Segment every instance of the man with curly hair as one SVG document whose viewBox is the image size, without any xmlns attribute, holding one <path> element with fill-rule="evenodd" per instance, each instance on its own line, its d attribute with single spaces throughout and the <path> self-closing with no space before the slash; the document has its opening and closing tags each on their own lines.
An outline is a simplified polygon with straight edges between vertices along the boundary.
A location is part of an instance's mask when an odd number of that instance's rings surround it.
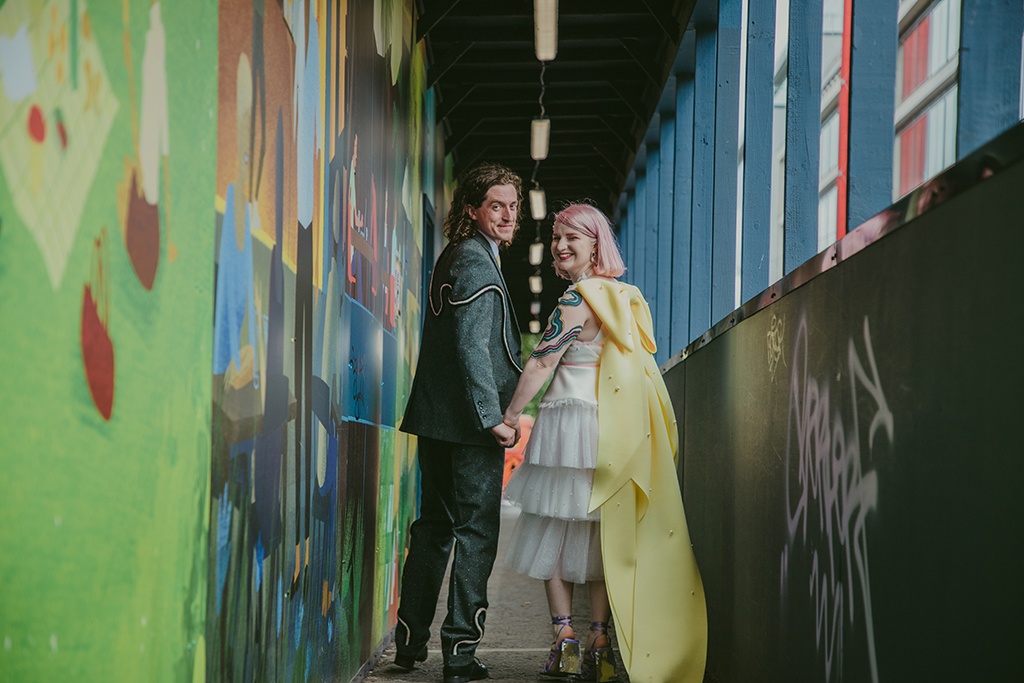
<svg viewBox="0 0 1024 683">
<path fill-rule="evenodd" d="M 431 281 L 419 360 L 401 430 L 418 436 L 422 494 L 420 516 L 412 526 L 409 551 L 404 568 L 396 634 L 396 666 L 408 670 L 427 658 L 427 641 L 449 555 L 454 544 L 447 616 L 441 628 L 445 683 L 463 683 L 488 677 L 488 670 L 474 656 L 483 634 L 487 604 L 486 586 L 497 552 L 504 449 L 518 441 L 519 429 L 502 422 L 521 372 L 519 330 L 499 263 L 499 247 L 510 243 L 519 225 L 521 179 L 499 163 L 483 163 L 467 171 L 459 180 L 443 227 L 449 242 L 438 258 Z"/>
</svg>

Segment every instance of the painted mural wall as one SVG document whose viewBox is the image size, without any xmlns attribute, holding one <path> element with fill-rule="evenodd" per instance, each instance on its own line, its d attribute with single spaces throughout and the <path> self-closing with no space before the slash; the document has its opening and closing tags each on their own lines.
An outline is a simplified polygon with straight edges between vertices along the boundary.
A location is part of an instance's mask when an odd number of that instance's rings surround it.
<svg viewBox="0 0 1024 683">
<path fill-rule="evenodd" d="M 220 3 L 217 128 L 217 267 L 213 338 L 213 449 L 208 620 L 208 676 L 214 680 L 349 680 L 394 624 L 398 573 L 415 499 L 414 443 L 394 429 L 405 403 L 419 340 L 424 191 L 433 205 L 436 153 L 427 144 L 424 54 L 412 46 L 412 2 L 284 3 L 224 0 Z"/>
<path fill-rule="evenodd" d="M 0 458 L 0 680 L 192 680 L 204 670 L 210 450 L 214 240 L 210 197 L 216 170 L 217 7 L 195 0 L 179 0 L 170 11 L 163 3 L 86 0 L 8 0 L 0 8 Z"/>
<path fill-rule="evenodd" d="M 412 0 L 351 2 L 286 0 L 120 0 L 8 0 L 0 5 L 0 339 L 0 582 L 21 587 L 0 597 L 0 680 L 40 680 L 71 672 L 82 680 L 349 680 L 394 625 L 400 564 L 415 505 L 415 441 L 396 431 L 418 353 L 424 261 L 438 252 L 431 207 L 444 207 L 452 181 L 433 126 L 422 45 L 414 45 Z"/>
</svg>

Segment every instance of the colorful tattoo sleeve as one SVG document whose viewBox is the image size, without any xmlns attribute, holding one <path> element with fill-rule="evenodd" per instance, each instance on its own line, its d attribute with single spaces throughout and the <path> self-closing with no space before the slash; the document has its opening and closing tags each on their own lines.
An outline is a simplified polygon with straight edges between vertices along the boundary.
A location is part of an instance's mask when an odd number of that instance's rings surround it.
<svg viewBox="0 0 1024 683">
<path fill-rule="evenodd" d="M 582 326 L 576 326 L 566 331 L 561 315 L 561 309 L 557 308 L 554 313 L 551 320 L 540 341 L 531 356 L 537 358 L 560 352 L 582 333 Z"/>
</svg>

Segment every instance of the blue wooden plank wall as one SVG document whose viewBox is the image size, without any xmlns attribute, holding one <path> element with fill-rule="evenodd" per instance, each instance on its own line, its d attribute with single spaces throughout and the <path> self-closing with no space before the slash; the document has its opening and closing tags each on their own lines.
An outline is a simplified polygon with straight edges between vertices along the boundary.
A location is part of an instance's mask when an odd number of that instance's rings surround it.
<svg viewBox="0 0 1024 683">
<path fill-rule="evenodd" d="M 791 0 L 789 23 L 788 81 L 786 135 L 786 154 L 784 259 L 784 272 L 788 273 L 815 254 L 817 250 L 817 231 L 821 82 L 822 18 L 822 0 Z"/>
<path fill-rule="evenodd" d="M 742 193 L 743 208 L 741 301 L 745 302 L 769 286 L 769 263 L 771 194 L 774 69 L 775 33 L 775 0 L 749 0 L 748 17 L 745 112 L 744 173 Z"/>
<path fill-rule="evenodd" d="M 961 159 L 1020 120 L 1021 65 L 1022 33 L 1024 29 L 1024 4 L 1019 0 L 962 0 L 958 135 L 957 158 Z"/>
<path fill-rule="evenodd" d="M 620 197 L 617 215 L 617 240 L 620 251 L 628 273 L 630 254 L 626 237 L 630 232 L 628 206 L 628 195 L 625 193 Z"/>
<path fill-rule="evenodd" d="M 715 112 L 714 191 L 712 266 L 712 291 L 711 324 L 717 322 L 735 309 L 737 166 L 738 129 L 739 63 L 742 0 L 720 0 L 718 25 Z"/>
<path fill-rule="evenodd" d="M 656 310 L 656 303 L 659 295 L 657 278 L 658 274 L 657 261 L 658 236 L 660 212 L 660 172 L 661 168 L 660 153 L 660 147 L 656 145 L 648 145 L 646 183 L 646 197 L 647 201 L 646 222 L 644 230 L 644 279 L 639 285 L 652 310 Z"/>
<path fill-rule="evenodd" d="M 635 217 L 634 213 L 635 209 L 635 180 L 634 187 L 626 191 L 626 206 L 620 227 L 620 231 L 618 236 L 619 244 L 626 270 L 624 275 L 620 279 L 631 282 L 633 266 L 633 242 Z"/>
<path fill-rule="evenodd" d="M 647 214 L 646 175 L 638 172 L 636 182 L 635 196 L 636 197 L 634 219 L 632 223 L 633 229 L 633 268 L 632 276 L 628 281 L 638 287 L 643 288 L 645 284 L 645 262 L 646 258 L 645 249 L 645 231 L 647 224 Z"/>
<path fill-rule="evenodd" d="M 898 33 L 897 13 L 893 11 L 891 0 L 858 0 L 853 4 L 849 113 L 847 230 L 853 229 L 889 205 L 892 200 L 894 127 L 896 80 L 896 64 Z"/>
<path fill-rule="evenodd" d="M 716 62 L 717 33 L 714 26 L 697 27 L 695 73 L 694 77 L 693 174 L 692 220 L 691 229 L 690 316 L 689 333 L 691 341 L 710 327 L 712 323 L 711 306 L 713 222 L 715 152 Z"/>
<path fill-rule="evenodd" d="M 691 341 L 689 326 L 690 318 L 690 291 L 691 239 L 694 119 L 694 74 L 676 74 L 675 152 L 673 229 L 672 234 L 672 278 L 671 317 L 669 347 L 671 354 L 683 348 Z"/>
<path fill-rule="evenodd" d="M 652 306 L 658 350 L 656 357 L 659 364 L 667 360 L 670 349 L 670 334 L 671 302 L 673 285 L 672 280 L 672 257 L 675 167 L 675 120 L 673 116 L 663 114 L 660 123 L 660 159 L 661 163 L 660 176 L 658 229 L 656 235 L 657 269 L 656 286 L 658 290 L 657 306 Z M 674 86 L 674 79 L 670 79 L 670 85 Z"/>
<path fill-rule="evenodd" d="M 661 99 L 662 104 L 634 161 L 629 189 L 620 198 L 620 240 L 628 270 L 624 278 L 644 290 L 655 318 L 659 363 L 686 346 L 733 310 L 736 300 L 736 258 L 741 258 L 739 301 L 748 301 L 770 285 L 771 199 L 772 195 L 775 58 L 777 0 L 700 0 Z M 892 203 L 898 15 L 895 0 L 855 0 L 852 7 L 847 155 L 847 230 L 853 229 Z M 783 261 L 786 274 L 817 253 L 823 0 L 789 0 Z M 1021 65 L 1024 10 L 1021 0 L 962 0 L 957 157 L 961 158 L 1017 122 L 1021 115 Z M 739 64 L 743 3 L 747 2 L 745 111 L 739 112 Z M 742 115 L 745 132 L 743 187 L 737 187 L 738 123 Z M 737 202 L 742 202 L 741 224 L 742 250 L 736 247 Z"/>
</svg>

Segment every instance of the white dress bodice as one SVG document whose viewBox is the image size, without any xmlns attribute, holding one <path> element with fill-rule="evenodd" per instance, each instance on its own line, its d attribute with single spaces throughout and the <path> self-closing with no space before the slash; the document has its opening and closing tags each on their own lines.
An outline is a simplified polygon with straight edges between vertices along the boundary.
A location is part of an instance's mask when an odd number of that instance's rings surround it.
<svg viewBox="0 0 1024 683">
<path fill-rule="evenodd" d="M 602 329 L 594 339 L 588 342 L 573 341 L 561 358 L 548 389 L 543 396 L 541 405 L 574 399 L 597 405 L 597 380 L 600 357 L 605 337 Z"/>
</svg>

